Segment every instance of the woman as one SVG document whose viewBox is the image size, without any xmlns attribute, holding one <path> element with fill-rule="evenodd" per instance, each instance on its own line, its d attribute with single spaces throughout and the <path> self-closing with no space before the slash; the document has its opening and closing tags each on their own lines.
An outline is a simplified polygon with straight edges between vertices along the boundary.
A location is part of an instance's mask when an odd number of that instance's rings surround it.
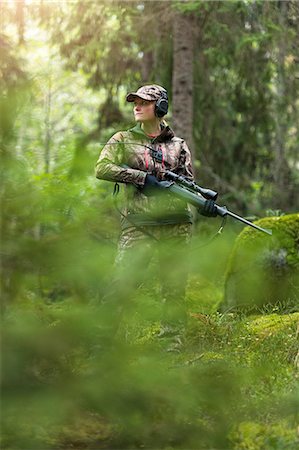
<svg viewBox="0 0 299 450">
<path fill-rule="evenodd" d="M 171 170 L 178 174 L 193 178 L 191 155 L 185 141 L 175 136 L 173 132 L 163 119 L 168 109 L 168 100 L 166 90 L 158 85 L 149 85 L 141 87 L 136 93 L 127 94 L 127 102 L 134 102 L 134 115 L 137 125 L 130 130 L 118 132 L 111 138 L 103 149 L 96 164 L 96 178 L 117 182 L 126 183 L 127 191 L 127 203 L 122 220 L 122 228 L 124 232 L 129 228 L 140 226 L 184 225 L 186 230 L 190 233 L 192 218 L 186 203 L 174 198 L 169 199 L 166 206 L 161 212 L 160 199 L 153 195 L 154 189 L 158 187 L 158 182 L 164 179 L 165 170 Z"/>
<path fill-rule="evenodd" d="M 125 183 L 126 187 L 126 206 L 122 214 L 122 227 L 117 258 L 117 268 L 131 268 L 134 260 L 135 276 L 132 282 L 132 272 L 123 272 L 126 281 L 125 286 L 133 287 L 141 281 L 153 252 L 157 251 L 164 304 L 164 319 L 172 328 L 185 321 L 184 297 L 187 278 L 187 272 L 182 255 L 187 253 L 186 246 L 191 235 L 192 215 L 186 202 L 167 193 L 167 189 L 159 189 L 159 181 L 164 180 L 166 169 L 193 180 L 191 154 L 185 141 L 175 135 L 164 119 L 168 109 L 168 98 L 166 90 L 158 85 L 146 85 L 127 95 L 126 100 L 135 104 L 133 109 L 136 126 L 126 131 L 121 131 L 113 135 L 103 149 L 96 164 L 96 178 Z M 209 203 L 209 209 L 205 214 L 213 213 Z M 137 274 L 136 268 L 142 268 Z"/>
</svg>

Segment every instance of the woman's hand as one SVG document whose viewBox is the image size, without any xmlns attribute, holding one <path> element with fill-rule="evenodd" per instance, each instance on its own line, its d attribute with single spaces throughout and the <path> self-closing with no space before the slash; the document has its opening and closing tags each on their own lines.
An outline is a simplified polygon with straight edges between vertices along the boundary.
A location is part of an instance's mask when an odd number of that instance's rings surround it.
<svg viewBox="0 0 299 450">
<path fill-rule="evenodd" d="M 199 211 L 201 215 L 208 217 L 216 217 L 218 213 L 217 210 L 217 208 L 214 201 L 212 200 L 206 200 L 204 205 L 202 209 Z"/>
<path fill-rule="evenodd" d="M 144 195 L 149 196 L 155 195 L 155 191 L 160 188 L 161 188 L 160 183 L 157 178 L 153 175 L 149 174 L 147 174 L 145 180 L 143 188 L 142 187 L 141 191 Z"/>
</svg>

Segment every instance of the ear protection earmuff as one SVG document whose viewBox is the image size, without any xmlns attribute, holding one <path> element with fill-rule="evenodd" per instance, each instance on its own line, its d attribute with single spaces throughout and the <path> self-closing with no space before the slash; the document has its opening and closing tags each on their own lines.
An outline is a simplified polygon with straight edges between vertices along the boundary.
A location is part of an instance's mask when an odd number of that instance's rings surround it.
<svg viewBox="0 0 299 450">
<path fill-rule="evenodd" d="M 168 110 L 168 98 L 167 91 L 165 90 L 163 90 L 160 98 L 156 101 L 155 108 L 155 115 L 160 118 L 167 114 Z"/>
</svg>

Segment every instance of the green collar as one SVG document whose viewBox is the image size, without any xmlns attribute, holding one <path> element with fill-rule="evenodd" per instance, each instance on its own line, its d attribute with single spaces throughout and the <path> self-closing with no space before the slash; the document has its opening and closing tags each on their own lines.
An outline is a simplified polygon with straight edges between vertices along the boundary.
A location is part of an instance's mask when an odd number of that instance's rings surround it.
<svg viewBox="0 0 299 450">
<path fill-rule="evenodd" d="M 158 142 L 163 142 L 168 140 L 175 136 L 173 132 L 168 125 L 164 126 L 162 124 L 162 131 L 160 135 L 153 139 L 152 139 L 147 135 L 144 132 L 141 127 L 141 123 L 138 123 L 132 128 L 128 130 L 140 138 L 148 140 L 148 141 L 153 143 Z"/>
<path fill-rule="evenodd" d="M 144 132 L 141 127 L 141 125 L 142 124 L 138 123 L 132 128 L 128 130 L 134 134 L 138 135 L 138 136 L 143 138 L 144 139 L 148 139 L 146 140 L 151 141 L 151 138 L 147 135 Z"/>
</svg>

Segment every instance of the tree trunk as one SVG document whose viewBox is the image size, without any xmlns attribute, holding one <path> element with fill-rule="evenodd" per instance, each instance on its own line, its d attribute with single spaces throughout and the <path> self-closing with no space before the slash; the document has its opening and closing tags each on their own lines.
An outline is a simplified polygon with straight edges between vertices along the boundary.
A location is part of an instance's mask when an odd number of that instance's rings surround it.
<svg viewBox="0 0 299 450">
<path fill-rule="evenodd" d="M 25 25 L 24 16 L 24 9 L 25 3 L 24 5 L 24 0 L 19 0 L 16 4 L 16 19 L 18 30 L 18 44 L 21 45 L 24 43 L 24 23 Z"/>
<path fill-rule="evenodd" d="M 172 88 L 173 98 L 172 102 L 173 116 L 173 127 L 176 134 L 180 137 L 186 140 L 194 159 L 193 128 L 193 74 L 194 36 L 193 32 L 194 26 L 193 16 L 176 11 L 175 10 L 173 22 L 173 65 Z"/>
<path fill-rule="evenodd" d="M 279 42 L 277 58 L 277 92 L 274 110 L 275 132 L 275 150 L 273 172 L 274 182 L 273 203 L 276 208 L 284 210 L 288 201 L 289 195 L 289 178 L 290 172 L 286 155 L 286 139 L 287 135 L 286 110 L 286 79 L 285 68 L 286 44 L 283 35 Z M 287 6 L 286 2 L 281 2 L 279 20 L 282 31 L 285 27 L 287 11 Z"/>
<path fill-rule="evenodd" d="M 144 54 L 143 59 L 143 63 L 141 67 L 141 72 L 142 80 L 141 84 L 147 84 L 150 82 L 153 70 L 154 64 L 154 54 L 152 50 L 147 50 Z"/>
</svg>

